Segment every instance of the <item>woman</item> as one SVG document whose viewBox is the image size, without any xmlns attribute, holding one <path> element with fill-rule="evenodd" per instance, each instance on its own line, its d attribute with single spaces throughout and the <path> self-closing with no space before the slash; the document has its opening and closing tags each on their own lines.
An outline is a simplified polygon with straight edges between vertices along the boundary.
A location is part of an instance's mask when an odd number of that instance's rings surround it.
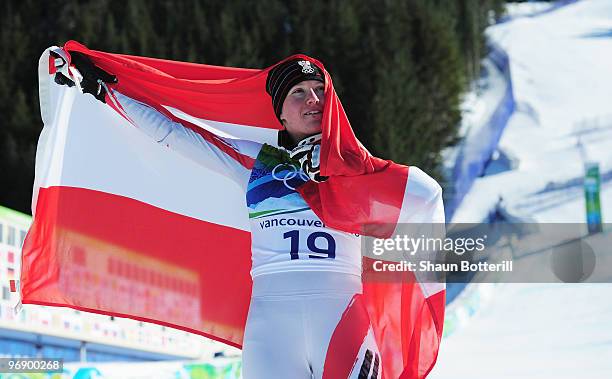
<svg viewBox="0 0 612 379">
<path fill-rule="evenodd" d="M 279 147 L 247 141 L 218 138 L 212 141 L 172 120 L 150 107 L 116 91 L 111 91 L 133 124 L 155 141 L 204 166 L 229 177 L 244 190 L 249 213 L 252 238 L 252 267 L 253 289 L 243 343 L 243 377 L 248 378 L 328 378 L 338 365 L 350 363 L 349 378 L 378 378 L 383 374 L 379 351 L 358 294 L 362 292 L 361 273 L 361 241 L 359 235 L 343 232 L 326 226 L 295 189 L 311 180 L 319 182 L 327 180 L 319 172 L 320 137 L 325 99 L 325 76 L 313 60 L 299 58 L 284 61 L 269 72 L 265 89 L 271 97 L 274 112 L 285 129 L 279 133 Z M 86 58 L 73 53 L 73 62 L 84 77 L 81 86 L 100 100 L 105 100 L 103 83 L 112 81 L 108 74 L 92 66 Z M 438 192 L 437 184 L 417 169 L 413 180 L 420 181 L 425 191 Z M 369 328 L 364 338 L 350 339 L 352 328 Z M 355 310 L 362 316 L 346 322 L 345 315 Z M 251 167 L 240 160 L 255 160 Z M 227 147 L 238 154 L 227 154 Z"/>
</svg>

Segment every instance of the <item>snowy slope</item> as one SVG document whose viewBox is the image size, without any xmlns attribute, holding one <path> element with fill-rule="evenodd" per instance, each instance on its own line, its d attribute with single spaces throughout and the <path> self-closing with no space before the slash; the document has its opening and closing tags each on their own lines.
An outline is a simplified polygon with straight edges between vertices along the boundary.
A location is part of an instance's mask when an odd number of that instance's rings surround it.
<svg viewBox="0 0 612 379">
<path fill-rule="evenodd" d="M 477 179 L 453 218 L 453 222 L 480 222 L 502 196 L 507 209 L 538 221 L 571 222 L 585 222 L 584 205 L 581 190 L 574 190 L 572 196 L 564 192 L 564 200 L 556 205 L 567 210 L 541 212 L 522 206 L 533 197 L 535 202 L 539 193 L 549 187 L 581 178 L 584 172 L 584 160 L 598 160 L 603 175 L 612 171 L 612 0 L 589 0 L 576 3 L 537 17 L 520 19 L 488 28 L 489 37 L 507 51 L 510 61 L 517 110 L 511 118 L 500 141 L 499 149 L 518 160 L 518 167 L 514 170 Z M 604 219 L 612 213 L 612 190 L 608 181 L 602 185 L 602 203 Z M 583 154 L 577 144 L 582 140 Z"/>
<path fill-rule="evenodd" d="M 481 222 L 502 197 L 503 210 L 523 219 L 541 222 L 585 222 L 584 191 L 582 181 L 585 160 L 599 161 L 602 178 L 601 200 L 603 221 L 612 221 L 612 0 L 584 0 L 536 17 L 524 17 L 488 28 L 488 36 L 509 54 L 517 109 L 503 133 L 498 149 L 518 163 L 514 169 L 477 179 L 454 216 L 453 222 Z M 551 379 L 566 378 L 612 378 L 612 284 L 503 284 L 492 287 L 488 284 L 471 284 L 465 294 L 475 293 L 479 296 L 460 296 L 448 308 L 453 317 L 453 324 L 443 341 L 437 363 L 428 379 L 525 378 Z M 612 246 L 612 231 L 595 237 L 604 239 L 604 245 Z M 529 10 L 516 10 L 517 14 L 528 14 Z M 536 11 L 540 8 L 526 3 Z"/>
<path fill-rule="evenodd" d="M 505 284 L 496 288 L 495 295 L 470 319 L 468 324 L 443 341 L 437 363 L 427 379 L 531 378 L 546 379 L 578 378 L 593 379 L 609 379 L 612 374 L 612 306 L 610 285 L 605 284 Z"/>
</svg>

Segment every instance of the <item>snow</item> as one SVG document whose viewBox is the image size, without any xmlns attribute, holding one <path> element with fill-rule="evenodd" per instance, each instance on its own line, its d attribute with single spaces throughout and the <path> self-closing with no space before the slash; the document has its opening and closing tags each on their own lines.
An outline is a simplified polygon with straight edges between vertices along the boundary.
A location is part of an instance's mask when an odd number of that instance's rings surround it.
<svg viewBox="0 0 612 379">
<path fill-rule="evenodd" d="M 573 212 L 560 211 L 565 205 L 559 204 L 559 213 L 550 210 L 543 213 L 519 206 L 530 198 L 535 201 L 538 192 L 560 183 L 579 180 L 584 174 L 584 162 L 589 159 L 599 162 L 602 176 L 612 170 L 612 32 L 609 37 L 600 37 L 602 30 L 612 30 L 612 1 L 593 0 L 578 2 L 537 17 L 523 18 L 489 27 L 488 36 L 509 54 L 515 100 L 518 108 L 511 117 L 499 143 L 499 149 L 516 160 L 517 167 L 513 170 L 477 179 L 454 216 L 452 222 L 481 222 L 502 196 L 507 209 L 522 210 L 520 216 L 539 221 L 572 222 L 585 222 L 585 211 L 578 211 L 584 201 L 580 190 L 571 191 L 574 196 L 564 195 Z M 612 194 L 607 183 L 603 183 L 601 203 L 603 216 L 612 214 Z"/>
<path fill-rule="evenodd" d="M 602 319 L 611 320 L 612 304 L 610 300 L 610 286 L 606 284 L 513 284 L 500 285 L 488 302 L 479 309 L 464 327 L 443 340 L 438 358 L 438 362 L 427 379 L 527 378 L 554 379 L 569 378 L 609 378 L 612 370 L 612 330 L 609 323 L 604 324 Z M 477 286 L 490 286 L 484 283 Z"/>
<path fill-rule="evenodd" d="M 546 13 L 540 13 L 548 4 L 520 4 L 511 9 L 511 21 L 490 27 L 487 31 L 489 37 L 509 54 L 516 107 L 501 138 L 498 149 L 514 163 L 509 170 L 477 179 L 454 216 L 452 222 L 482 222 L 495 207 L 523 221 L 584 223 L 586 219 L 583 182 L 585 161 L 599 162 L 601 177 L 601 208 L 604 222 L 612 218 L 612 77 L 612 0 L 583 0 Z M 612 371 L 612 283 L 586 284 L 509 283 L 496 285 L 472 283 L 447 308 L 446 332 L 436 364 L 428 379 L 527 378 L 603 378 L 610 378 Z M 596 236 L 604 246 L 611 246 L 612 230 Z M 609 270 L 609 253 L 606 249 L 606 260 L 599 261 L 596 270 Z"/>
<path fill-rule="evenodd" d="M 478 133 L 479 127 L 488 121 L 498 104 L 502 99 L 506 90 L 507 84 L 504 79 L 503 75 L 490 59 L 487 58 L 482 61 L 482 70 L 483 74 L 478 83 L 478 87 L 473 91 L 467 92 L 462 100 L 461 107 L 462 119 L 458 135 L 461 139 L 461 145 L 470 145 L 474 138 L 478 138 Z M 443 158 L 446 165 L 445 168 L 448 172 L 452 171 L 457 155 L 460 151 L 460 147 L 453 147 L 443 151 Z"/>
<path fill-rule="evenodd" d="M 531 16 L 540 12 L 546 11 L 552 8 L 553 4 L 554 3 L 542 1 L 533 1 L 535 2 L 515 3 L 508 3 L 506 6 L 506 14 L 512 19 Z"/>
</svg>

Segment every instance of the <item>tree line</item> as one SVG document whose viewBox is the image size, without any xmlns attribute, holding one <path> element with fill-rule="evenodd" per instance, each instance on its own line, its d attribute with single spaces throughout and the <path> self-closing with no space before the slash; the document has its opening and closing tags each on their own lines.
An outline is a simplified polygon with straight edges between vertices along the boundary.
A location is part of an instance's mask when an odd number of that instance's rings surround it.
<svg viewBox="0 0 612 379">
<path fill-rule="evenodd" d="M 42 124 L 38 103 L 37 61 L 44 48 L 74 39 L 93 49 L 168 59 L 238 67 L 266 67 L 289 55 L 300 52 L 320 59 L 332 74 L 335 86 L 357 136 L 373 154 L 407 164 L 416 165 L 439 177 L 442 149 L 457 142 L 461 96 L 480 73 L 480 61 L 486 53 L 484 29 L 503 14 L 504 0 L 378 0 L 283 1 L 279 0 L 237 1 L 104 0 L 90 1 L 68 0 L 9 0 L 2 3 L 0 38 L 5 53 L 0 56 L 0 111 L 3 116 L 0 120 L 0 204 L 29 214 L 34 172 L 35 149 Z"/>
</svg>

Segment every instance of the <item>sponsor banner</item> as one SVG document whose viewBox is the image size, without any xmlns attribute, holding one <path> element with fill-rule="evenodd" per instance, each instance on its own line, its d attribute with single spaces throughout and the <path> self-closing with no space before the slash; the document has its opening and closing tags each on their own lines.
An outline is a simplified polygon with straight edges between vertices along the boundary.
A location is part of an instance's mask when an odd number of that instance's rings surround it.
<svg viewBox="0 0 612 379">
<path fill-rule="evenodd" d="M 600 182 L 601 184 L 600 175 L 599 164 L 595 162 L 587 162 L 585 165 L 584 190 L 585 190 L 586 218 L 589 233 L 597 233 L 602 231 L 602 216 L 600 202 Z"/>
</svg>

